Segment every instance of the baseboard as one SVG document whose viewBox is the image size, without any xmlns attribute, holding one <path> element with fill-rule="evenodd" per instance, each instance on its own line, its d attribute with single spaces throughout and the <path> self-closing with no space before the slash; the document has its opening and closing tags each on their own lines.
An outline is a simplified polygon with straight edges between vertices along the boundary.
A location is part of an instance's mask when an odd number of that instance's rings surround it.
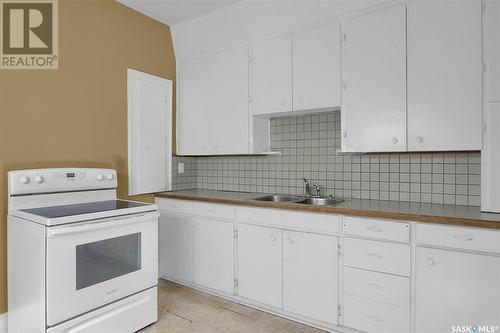
<svg viewBox="0 0 500 333">
<path fill-rule="evenodd" d="M 7 333 L 7 312 L 0 314 L 0 333 Z"/>
</svg>

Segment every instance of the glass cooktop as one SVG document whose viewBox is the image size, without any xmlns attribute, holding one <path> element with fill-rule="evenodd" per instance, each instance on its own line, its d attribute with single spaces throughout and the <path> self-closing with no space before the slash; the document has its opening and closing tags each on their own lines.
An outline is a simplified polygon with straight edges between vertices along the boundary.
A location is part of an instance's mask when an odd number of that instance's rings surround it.
<svg viewBox="0 0 500 333">
<path fill-rule="evenodd" d="M 150 204 L 144 203 L 140 203 L 121 200 L 110 200 L 106 201 L 102 201 L 85 203 L 46 207 L 27 209 L 23 209 L 20 211 L 50 219 L 53 218 L 57 218 L 84 214 L 118 210 L 123 209 L 147 206 Z"/>
</svg>

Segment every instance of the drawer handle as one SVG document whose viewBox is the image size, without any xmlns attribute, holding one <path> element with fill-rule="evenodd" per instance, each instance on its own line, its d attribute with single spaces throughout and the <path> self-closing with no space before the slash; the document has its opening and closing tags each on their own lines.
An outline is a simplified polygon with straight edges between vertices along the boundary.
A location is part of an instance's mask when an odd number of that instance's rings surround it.
<svg viewBox="0 0 500 333">
<path fill-rule="evenodd" d="M 384 257 L 380 255 L 375 253 L 368 253 L 367 255 L 370 257 L 377 259 L 381 259 Z"/>
<path fill-rule="evenodd" d="M 474 238 L 467 235 L 462 234 L 458 234 L 453 237 L 456 239 L 462 241 L 472 241 L 473 239 Z"/>
<path fill-rule="evenodd" d="M 369 283 L 366 285 L 372 289 L 376 289 L 377 290 L 382 288 L 383 287 L 377 284 L 371 283 Z"/>
<path fill-rule="evenodd" d="M 272 242 L 275 242 L 276 240 L 276 236 L 272 235 L 270 235 L 270 238 Z"/>
<path fill-rule="evenodd" d="M 382 229 L 376 226 L 369 226 L 368 225 L 367 230 L 374 232 L 381 232 L 382 230 Z"/>
<path fill-rule="evenodd" d="M 216 210 L 214 209 L 208 209 L 208 212 L 214 214 L 216 213 Z"/>
<path fill-rule="evenodd" d="M 188 228 L 188 224 L 189 223 L 185 222 L 183 223 L 185 228 Z"/>
<path fill-rule="evenodd" d="M 173 208 L 177 208 L 178 206 L 175 204 L 174 204 L 169 205 Z"/>
<path fill-rule="evenodd" d="M 427 258 L 426 257 L 428 264 L 432 266 L 435 265 L 435 261 L 432 257 L 428 257 Z"/>
<path fill-rule="evenodd" d="M 382 319 L 376 316 L 368 315 L 367 317 L 373 321 L 378 322 L 382 322 Z"/>
</svg>

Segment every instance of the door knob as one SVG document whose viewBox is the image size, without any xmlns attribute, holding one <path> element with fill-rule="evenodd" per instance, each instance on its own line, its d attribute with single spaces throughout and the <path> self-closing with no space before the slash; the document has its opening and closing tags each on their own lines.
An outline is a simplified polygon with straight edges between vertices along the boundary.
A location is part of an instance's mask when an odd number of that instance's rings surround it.
<svg viewBox="0 0 500 333">
<path fill-rule="evenodd" d="M 398 142 L 398 141 L 397 137 L 393 137 L 392 139 L 392 143 L 395 144 L 399 143 Z"/>
</svg>

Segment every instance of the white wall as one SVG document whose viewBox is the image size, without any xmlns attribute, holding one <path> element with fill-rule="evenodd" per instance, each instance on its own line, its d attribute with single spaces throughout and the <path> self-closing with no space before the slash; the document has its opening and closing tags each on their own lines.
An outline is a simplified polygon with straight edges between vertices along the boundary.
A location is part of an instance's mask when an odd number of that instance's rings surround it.
<svg viewBox="0 0 500 333">
<path fill-rule="evenodd" d="M 310 23 L 318 21 L 389 2 L 394 0 L 295 0 L 291 1 L 279 0 L 244 0 L 238 3 L 204 15 L 192 20 L 173 25 L 171 29 L 177 62 L 201 53 L 209 52 L 234 46 Z"/>
</svg>

